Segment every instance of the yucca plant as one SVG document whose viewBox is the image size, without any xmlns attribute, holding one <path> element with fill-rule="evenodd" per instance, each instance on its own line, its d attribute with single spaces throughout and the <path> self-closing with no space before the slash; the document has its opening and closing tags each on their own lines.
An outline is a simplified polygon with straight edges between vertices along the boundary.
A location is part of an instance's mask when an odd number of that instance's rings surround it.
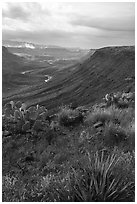
<svg viewBox="0 0 137 204">
<path fill-rule="evenodd" d="M 103 151 L 100 157 L 98 152 L 96 152 L 93 159 L 89 154 L 89 164 L 88 168 L 83 169 L 82 175 L 78 174 L 73 168 L 73 177 L 72 181 L 73 181 L 71 186 L 73 195 L 73 201 L 84 202 L 115 202 L 124 201 L 122 202 L 129 201 L 133 201 L 134 199 L 133 193 L 134 189 L 134 184 L 130 182 L 124 181 L 121 176 L 117 177 L 115 175 L 113 171 L 114 167 L 118 164 L 119 160 L 119 158 L 117 158 L 115 154 L 110 155 L 112 156 L 106 156 Z"/>
<path fill-rule="evenodd" d="M 82 166 L 78 168 L 71 167 L 69 172 L 62 179 L 58 177 L 55 179 L 50 181 L 50 185 L 46 189 L 50 198 L 50 201 L 55 201 L 60 202 L 58 201 L 71 202 L 124 202 L 128 201 L 129 202 L 134 201 L 134 183 L 130 181 L 123 179 L 122 172 L 119 176 L 115 173 L 117 165 L 119 167 L 120 158 L 121 157 L 114 152 L 108 156 L 103 150 L 100 155 L 98 151 L 92 155 L 88 153 L 88 164 L 90 164 L 86 166 Z"/>
</svg>

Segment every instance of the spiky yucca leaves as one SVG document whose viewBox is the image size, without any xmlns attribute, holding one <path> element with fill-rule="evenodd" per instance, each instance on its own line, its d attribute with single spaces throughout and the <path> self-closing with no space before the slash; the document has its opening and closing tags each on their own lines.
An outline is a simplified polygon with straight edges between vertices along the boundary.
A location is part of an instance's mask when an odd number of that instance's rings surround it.
<svg viewBox="0 0 137 204">
<path fill-rule="evenodd" d="M 114 171 L 113 172 L 115 165 L 116 167 L 119 161 L 119 157 L 117 159 L 115 154 L 106 157 L 102 151 L 102 153 L 100 157 L 98 153 L 99 152 L 96 152 L 92 162 L 92 156 L 91 158 L 89 154 L 89 167 L 84 169 L 83 168 L 83 172 L 81 176 L 73 169 L 73 177 L 72 182 L 73 180 L 71 187 L 72 187 L 73 199 L 77 202 L 108 202 L 133 201 L 133 197 L 134 184 L 130 182 L 123 180 L 121 176 L 117 177 L 115 176 Z"/>
<path fill-rule="evenodd" d="M 88 162 L 86 166 L 81 165 L 77 168 L 70 167 L 70 171 L 63 176 L 59 176 L 61 175 L 51 177 L 47 187 L 47 183 L 43 183 L 43 187 L 48 195 L 48 201 L 67 202 L 130 202 L 134 201 L 134 183 L 130 179 L 126 180 L 123 176 L 121 172 L 123 171 L 123 166 L 121 166 L 121 156 L 114 152 L 109 156 L 102 151 L 101 155 L 97 152 L 93 154 L 88 154 Z M 117 168 L 121 168 L 117 174 Z M 124 165 L 127 166 L 128 159 Z M 123 156 L 122 154 L 122 158 L 124 158 Z"/>
</svg>

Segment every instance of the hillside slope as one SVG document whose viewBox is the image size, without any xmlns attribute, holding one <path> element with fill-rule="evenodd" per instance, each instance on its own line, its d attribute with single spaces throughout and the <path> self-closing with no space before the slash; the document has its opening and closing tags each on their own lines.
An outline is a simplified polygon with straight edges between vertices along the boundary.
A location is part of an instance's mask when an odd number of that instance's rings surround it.
<svg viewBox="0 0 137 204">
<path fill-rule="evenodd" d="M 22 64 L 23 64 L 23 58 L 21 58 L 9 52 L 7 48 L 3 46 L 2 47 L 2 64 L 3 72 L 8 72 L 12 73 L 19 72 L 20 69 Z"/>
<path fill-rule="evenodd" d="M 33 67 L 30 65 L 27 66 L 27 63 L 25 59 L 26 58 L 20 57 L 11 53 L 6 47 L 2 46 L 2 89 L 3 95 L 8 92 L 15 89 L 20 89 L 19 85 L 22 86 L 27 85 L 30 81 L 30 80 L 29 76 L 26 76 L 21 73 L 23 71 L 34 68 L 34 65 Z"/>
<path fill-rule="evenodd" d="M 52 108 L 62 104 L 66 104 L 72 102 L 76 102 L 80 105 L 86 105 L 92 103 L 94 103 L 99 100 L 107 93 L 118 91 L 122 91 L 122 90 L 126 91 L 130 88 L 133 92 L 134 90 L 135 66 L 135 47 L 131 46 L 124 46 L 120 47 L 107 47 L 99 49 L 91 56 L 82 63 L 68 69 L 66 73 L 61 77 L 57 77 L 53 78 L 48 84 L 42 83 L 41 85 L 32 87 L 19 94 L 13 95 L 9 97 L 3 98 L 4 103 L 10 100 L 21 100 L 28 103 L 30 105 L 38 103 L 46 105 L 48 108 Z"/>
<path fill-rule="evenodd" d="M 7 85 L 8 87 L 13 86 L 14 86 L 13 79 L 14 78 L 18 78 L 16 77 L 20 78 L 20 74 L 18 73 L 22 70 L 21 69 L 23 62 L 23 58 L 21 58 L 9 52 L 7 48 L 3 46 L 2 47 L 2 79 L 3 89 L 6 89 Z"/>
</svg>

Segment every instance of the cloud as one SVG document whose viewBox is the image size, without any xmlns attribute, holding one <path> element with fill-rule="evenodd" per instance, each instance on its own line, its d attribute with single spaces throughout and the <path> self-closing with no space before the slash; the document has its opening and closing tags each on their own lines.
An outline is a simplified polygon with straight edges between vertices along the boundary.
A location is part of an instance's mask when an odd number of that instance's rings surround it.
<svg viewBox="0 0 137 204">
<path fill-rule="evenodd" d="M 90 12 L 88 10 L 82 16 L 80 12 L 78 15 L 72 15 L 74 16 L 70 19 L 70 23 L 74 26 L 78 26 L 91 28 L 102 29 L 108 31 L 134 31 L 135 29 L 135 4 L 133 3 L 116 3 L 113 2 L 109 3 L 97 3 L 92 5 Z"/>
<path fill-rule="evenodd" d="M 134 31 L 135 29 L 135 20 L 132 16 L 129 18 L 126 17 L 124 18 L 121 17 L 120 19 L 116 17 L 118 16 L 112 17 L 108 17 L 110 18 L 104 17 L 105 18 L 99 17 L 89 17 L 91 18 L 84 16 L 80 16 L 76 18 L 75 19 L 70 21 L 71 24 L 75 26 L 80 26 L 94 28 L 106 30 L 111 31 Z"/>
<path fill-rule="evenodd" d="M 28 31 L 20 30 L 16 31 L 12 30 L 7 30 L 5 29 L 2 36 L 4 41 L 5 40 L 13 40 L 26 41 L 36 43 L 45 44 L 60 45 L 58 46 L 74 47 L 93 48 L 97 48 L 105 46 L 114 45 L 133 45 L 134 43 L 135 34 L 134 32 L 124 31 L 126 32 L 120 31 L 112 31 L 108 32 L 101 30 L 96 34 L 91 33 L 90 31 L 88 32 L 79 32 L 81 33 L 73 32 L 63 32 L 60 30 L 48 30 L 46 29 L 34 31 Z"/>
<path fill-rule="evenodd" d="M 112 44 L 115 45 L 121 44 L 125 45 L 134 44 L 135 36 L 135 7 L 134 3 L 100 3 L 70 2 L 65 3 L 61 2 L 57 3 L 48 2 L 24 2 L 4 3 L 3 8 L 3 39 L 7 39 L 27 41 L 37 43 L 52 44 L 64 46 L 81 47 L 90 48 L 94 48 Z"/>
<path fill-rule="evenodd" d="M 6 3 L 4 7 L 3 8 L 2 12 L 3 18 L 7 18 L 15 20 L 16 19 L 23 20 L 21 21 L 25 21 L 29 20 L 28 21 L 39 16 L 44 16 L 42 15 L 46 16 L 51 14 L 49 10 L 48 9 L 44 7 L 44 9 L 39 3 L 35 2 L 32 3 L 28 2 L 18 3 L 20 2 L 12 3 L 8 3 L 10 2 Z"/>
<path fill-rule="evenodd" d="M 26 40 L 26 41 L 42 43 L 49 44 L 54 44 L 59 45 L 61 43 L 69 42 L 69 41 L 72 37 L 71 33 L 67 32 L 63 32 L 59 30 L 53 30 L 55 31 L 48 30 L 44 29 L 46 30 L 38 30 L 34 32 L 35 31 L 28 31 L 20 30 L 16 31 L 12 30 L 3 30 L 2 36 L 3 38 L 3 40 L 19 40 L 21 41 Z"/>
<path fill-rule="evenodd" d="M 28 19 L 30 15 L 30 13 L 22 7 L 15 4 L 9 4 L 11 5 L 7 8 L 9 9 L 3 9 L 3 10 L 2 14 L 4 18 L 19 19 L 24 21 Z"/>
</svg>

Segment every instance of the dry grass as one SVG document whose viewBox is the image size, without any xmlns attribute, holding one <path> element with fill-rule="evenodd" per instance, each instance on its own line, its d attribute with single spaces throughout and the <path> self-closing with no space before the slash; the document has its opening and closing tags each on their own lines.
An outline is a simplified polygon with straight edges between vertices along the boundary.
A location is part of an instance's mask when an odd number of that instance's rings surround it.
<svg viewBox="0 0 137 204">
<path fill-rule="evenodd" d="M 61 109 L 61 110 L 58 114 L 58 116 L 59 124 L 65 126 L 74 126 L 80 124 L 82 121 L 83 123 L 83 117 L 81 113 L 77 110 L 72 110 L 72 109 L 68 107 L 64 107 L 62 108 Z"/>
<path fill-rule="evenodd" d="M 133 122 L 135 116 L 134 115 L 134 109 L 132 108 L 122 109 L 124 110 L 120 109 L 119 109 L 114 106 L 110 106 L 109 108 L 101 109 L 102 108 L 97 108 L 88 115 L 85 121 L 85 124 L 91 125 L 99 121 L 103 123 L 104 125 L 106 122 L 110 122 L 110 121 L 114 123 L 119 124 L 122 126 L 127 126 L 127 124 L 132 123 L 132 120 Z"/>
</svg>

